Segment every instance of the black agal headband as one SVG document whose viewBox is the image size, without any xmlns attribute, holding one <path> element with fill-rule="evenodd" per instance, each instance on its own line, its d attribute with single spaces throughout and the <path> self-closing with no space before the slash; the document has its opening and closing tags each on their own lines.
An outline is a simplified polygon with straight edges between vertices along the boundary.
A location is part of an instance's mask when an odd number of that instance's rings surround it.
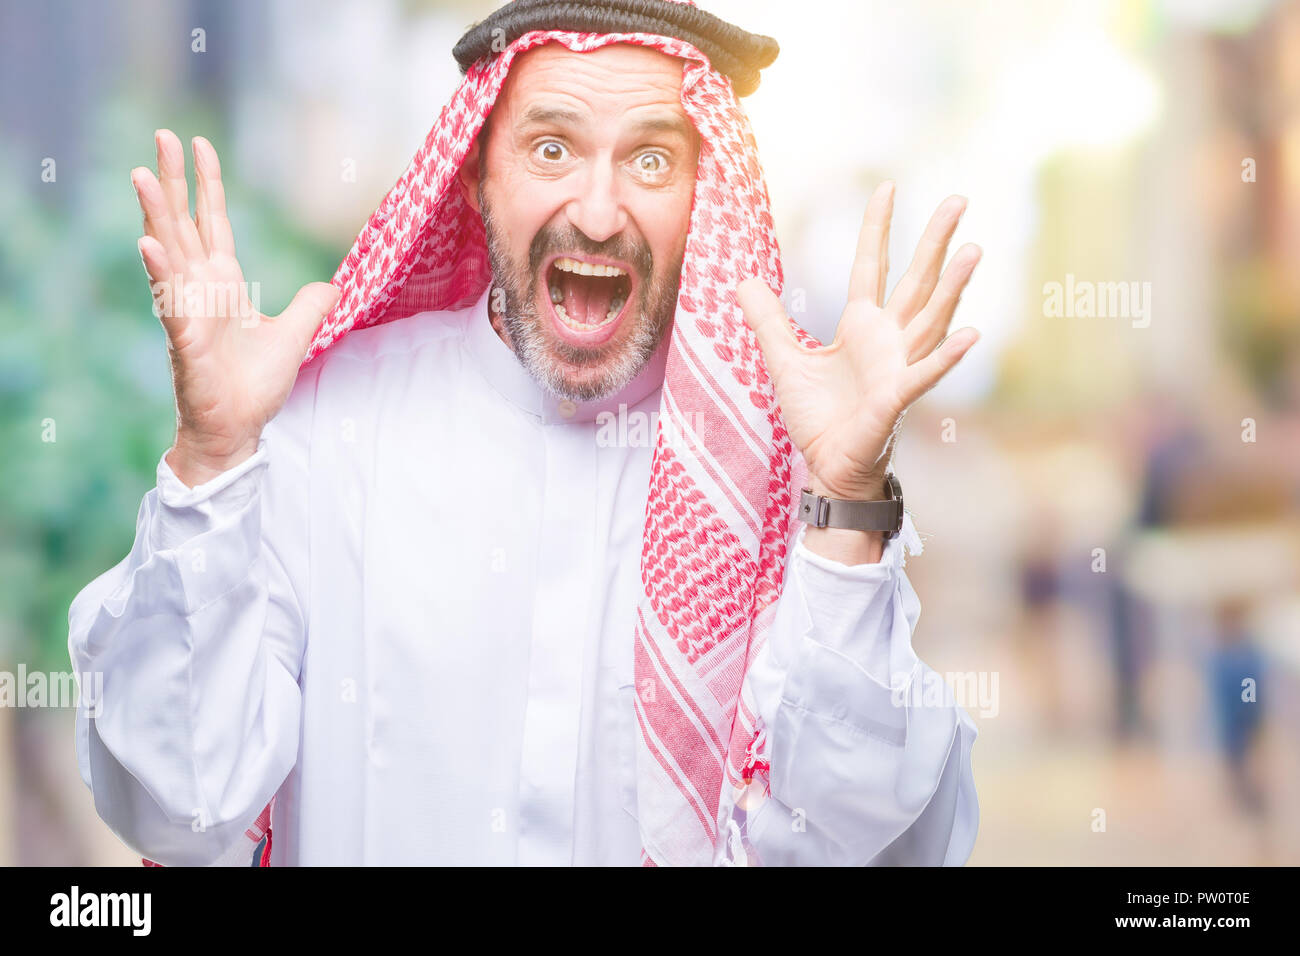
<svg viewBox="0 0 1300 956">
<path fill-rule="evenodd" d="M 759 86 L 759 71 L 774 62 L 779 50 L 777 42 L 769 37 L 750 33 L 698 8 L 671 0 L 513 0 L 467 31 L 454 47 L 453 54 L 463 74 L 475 61 L 495 54 L 526 33 L 536 30 L 559 30 L 596 33 L 645 33 L 677 38 L 697 48 L 707 56 L 714 68 L 728 77 L 737 96 L 749 95 Z"/>
</svg>

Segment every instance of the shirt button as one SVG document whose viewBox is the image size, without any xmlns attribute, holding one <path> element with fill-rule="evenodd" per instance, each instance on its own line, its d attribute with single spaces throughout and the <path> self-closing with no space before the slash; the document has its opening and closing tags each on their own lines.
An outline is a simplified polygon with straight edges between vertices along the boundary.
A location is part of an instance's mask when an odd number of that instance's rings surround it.
<svg viewBox="0 0 1300 956">
<path fill-rule="evenodd" d="M 577 408 L 576 404 L 572 400 L 565 399 L 558 402 L 557 410 L 560 415 L 565 418 L 571 418 L 576 414 Z"/>
</svg>

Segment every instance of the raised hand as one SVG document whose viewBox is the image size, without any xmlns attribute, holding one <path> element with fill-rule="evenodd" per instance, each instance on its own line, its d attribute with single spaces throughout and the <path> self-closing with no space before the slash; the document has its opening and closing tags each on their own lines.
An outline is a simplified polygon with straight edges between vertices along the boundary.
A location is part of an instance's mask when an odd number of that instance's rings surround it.
<svg viewBox="0 0 1300 956">
<path fill-rule="evenodd" d="M 312 336 L 338 298 L 338 291 L 326 282 L 305 285 L 281 314 L 272 318 L 255 309 L 237 261 L 216 151 L 206 139 L 197 136 L 193 142 L 196 181 L 195 216 L 190 216 L 184 152 L 179 140 L 169 129 L 156 132 L 158 175 L 141 166 L 130 174 L 144 215 L 144 233 L 137 244 L 154 294 L 155 308 L 166 332 L 177 408 L 176 439 L 166 458 L 179 479 L 190 487 L 205 482 L 254 454 L 264 425 L 279 411 L 291 389 Z"/>
<path fill-rule="evenodd" d="M 946 269 L 942 269 L 948 244 L 966 205 L 961 197 L 951 197 L 940 206 L 929 223 L 909 268 L 884 305 L 889 230 L 893 204 L 893 182 L 879 185 L 867 205 L 850 281 L 848 301 L 832 343 L 819 349 L 806 349 L 795 337 L 778 297 L 759 279 L 746 280 L 738 287 L 738 299 L 766 360 L 787 429 L 804 456 L 814 491 L 832 497 L 862 499 L 884 498 L 883 480 L 895 434 L 905 411 L 943 377 L 978 339 L 976 330 L 966 327 L 945 338 L 958 301 L 982 252 L 972 243 L 960 248 Z"/>
</svg>

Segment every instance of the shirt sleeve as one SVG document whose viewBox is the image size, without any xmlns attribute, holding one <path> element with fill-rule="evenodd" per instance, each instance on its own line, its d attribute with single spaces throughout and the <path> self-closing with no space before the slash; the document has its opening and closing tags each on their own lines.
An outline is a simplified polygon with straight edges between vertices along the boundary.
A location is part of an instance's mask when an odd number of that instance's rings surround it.
<svg viewBox="0 0 1300 956">
<path fill-rule="evenodd" d="M 978 826 L 978 806 L 969 758 L 978 730 L 943 679 L 917 658 L 911 640 L 921 605 L 904 572 L 904 546 L 919 554 L 921 544 L 908 515 L 902 534 L 887 542 L 880 563 L 848 566 L 813 553 L 804 544 L 804 528 L 799 529 L 787 568 L 786 584 L 765 643 L 749 669 L 745 683 L 765 727 L 769 791 L 748 797 L 747 841 L 767 865 L 961 865 L 970 854 Z"/>
<path fill-rule="evenodd" d="M 160 460 L 156 486 L 145 495 L 138 515 L 134 545 L 125 559 L 84 588 L 70 607 L 69 652 L 83 689 L 75 727 L 78 764 L 100 816 L 129 847 L 164 865 L 207 865 L 227 858 L 296 763 L 301 705 L 298 681 L 307 630 L 298 596 L 306 573 L 305 533 L 292 533 L 307 516 L 302 484 L 296 496 L 275 490 L 305 480 L 305 449 L 284 429 L 268 428 L 257 452 L 242 464 L 191 490 Z"/>
</svg>

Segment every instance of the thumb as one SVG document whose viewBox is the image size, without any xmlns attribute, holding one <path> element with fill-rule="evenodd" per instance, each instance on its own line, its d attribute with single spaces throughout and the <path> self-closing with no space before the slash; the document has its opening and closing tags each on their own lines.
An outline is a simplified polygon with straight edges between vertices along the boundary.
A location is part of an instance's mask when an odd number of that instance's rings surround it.
<svg viewBox="0 0 1300 956">
<path fill-rule="evenodd" d="M 737 288 L 737 299 L 747 324 L 754 332 L 769 369 L 789 359 L 793 353 L 802 349 L 794 334 L 790 321 L 779 299 L 761 279 L 751 278 L 743 281 Z"/>
<path fill-rule="evenodd" d="M 336 287 L 329 283 L 315 282 L 303 286 L 279 317 L 279 321 L 283 322 L 297 343 L 301 343 L 301 351 L 305 352 L 325 316 L 332 310 L 339 300 L 341 293 Z"/>
</svg>

